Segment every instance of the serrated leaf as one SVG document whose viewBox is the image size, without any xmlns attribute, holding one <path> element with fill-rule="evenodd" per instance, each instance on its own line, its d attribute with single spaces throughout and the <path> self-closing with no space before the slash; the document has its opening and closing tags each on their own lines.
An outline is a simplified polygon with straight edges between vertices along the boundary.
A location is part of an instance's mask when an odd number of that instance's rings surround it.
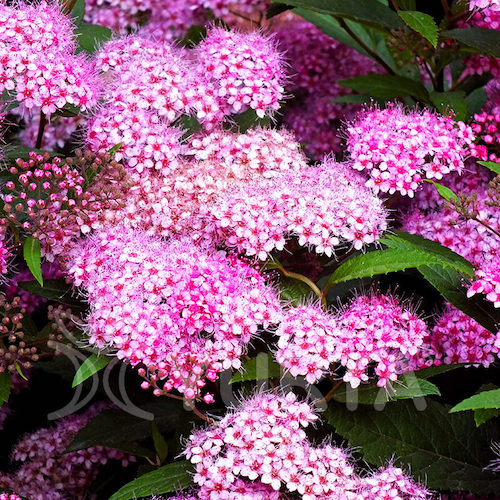
<svg viewBox="0 0 500 500">
<path fill-rule="evenodd" d="M 247 381 L 262 380 L 272 378 L 280 377 L 281 373 L 281 367 L 274 361 L 273 356 L 269 353 L 259 353 L 257 356 L 246 361 L 238 372 L 234 374 L 230 381 L 230 384 Z"/>
<path fill-rule="evenodd" d="M 425 238 L 420 235 L 401 231 L 395 231 L 391 234 L 387 234 L 385 238 L 380 239 L 380 242 L 393 249 L 408 250 L 417 250 L 435 256 L 440 260 L 440 264 L 444 267 L 451 267 L 466 275 L 474 276 L 474 269 L 471 263 L 457 253 L 435 241 Z"/>
<path fill-rule="evenodd" d="M 382 388 L 377 386 L 375 382 L 360 385 L 357 389 L 352 389 L 349 384 L 345 384 L 333 394 L 334 401 L 345 403 L 349 401 L 354 401 L 360 404 L 381 404 L 404 399 L 411 399 L 431 395 L 441 395 L 438 387 L 424 379 L 417 377 L 412 373 L 399 376 L 397 381 L 392 383 L 392 387 Z"/>
<path fill-rule="evenodd" d="M 468 115 L 468 104 L 466 99 L 466 95 L 465 91 L 441 92 L 432 91 L 429 95 L 432 103 L 441 114 L 448 115 L 452 112 L 456 120 L 466 120 Z"/>
<path fill-rule="evenodd" d="M 242 113 L 238 114 L 233 117 L 234 122 L 241 133 L 245 133 L 248 129 L 260 126 L 264 127 L 269 125 L 272 119 L 267 115 L 261 118 L 256 114 L 255 110 L 249 109 Z"/>
<path fill-rule="evenodd" d="M 77 27 L 76 34 L 78 37 L 78 43 L 81 49 L 90 54 L 94 53 L 98 48 L 101 45 L 112 37 L 113 32 L 108 28 L 100 25 L 88 24 L 84 23 Z"/>
<path fill-rule="evenodd" d="M 82 364 L 79 368 L 74 377 L 72 384 L 72 388 L 76 387 L 83 382 L 108 365 L 114 358 L 105 356 L 104 355 L 100 356 L 96 354 L 91 354 Z"/>
<path fill-rule="evenodd" d="M 185 461 L 176 462 L 163 466 L 156 470 L 143 475 L 124 486 L 111 496 L 109 500 L 128 500 L 145 497 L 149 497 L 153 495 L 173 492 L 187 488 L 192 482 L 192 474 L 193 470 L 190 462 Z"/>
<path fill-rule="evenodd" d="M 390 99 L 398 97 L 412 96 L 424 102 L 429 102 L 429 94 L 425 87 L 419 82 L 399 75 L 377 74 L 367 74 L 369 75 L 360 76 L 343 80 L 339 80 L 338 83 L 345 87 L 363 94 L 367 94 L 382 99 Z"/>
<path fill-rule="evenodd" d="M 23 253 L 24 259 L 29 269 L 42 288 L 43 286 L 43 279 L 41 267 L 41 248 L 39 240 L 29 236 L 25 241 L 23 247 Z"/>
<path fill-rule="evenodd" d="M 417 250 L 409 250 L 404 252 L 399 249 L 388 249 L 384 250 L 374 251 L 351 258 L 339 266 L 330 277 L 327 283 L 327 286 L 342 282 L 360 278 L 371 277 L 378 274 L 385 274 L 389 273 L 431 264 L 440 264 L 440 259 L 427 253 Z"/>
<path fill-rule="evenodd" d="M 473 115 L 480 112 L 484 107 L 486 103 L 488 97 L 486 91 L 484 87 L 480 87 L 473 90 L 465 99 L 467 103 L 469 117 L 473 117 Z"/>
<path fill-rule="evenodd" d="M 152 424 L 152 436 L 156 452 L 161 464 L 167 456 L 168 452 L 168 445 L 162 435 L 156 423 L 154 421 Z"/>
<path fill-rule="evenodd" d="M 478 427 L 490 420 L 500 415 L 500 409 L 476 409 L 478 410 L 474 410 L 474 419 L 477 427 Z"/>
<path fill-rule="evenodd" d="M 450 412 L 451 413 L 459 412 L 467 410 L 486 409 L 500 409 L 500 389 L 495 389 L 481 392 L 470 397 L 462 401 L 451 409 Z"/>
<path fill-rule="evenodd" d="M 290 303 L 295 306 L 305 300 L 309 296 L 313 293 L 310 287 L 306 283 L 292 278 L 282 277 L 279 286 L 281 299 Z"/>
<path fill-rule="evenodd" d="M 0 372 L 0 407 L 6 402 L 8 401 L 10 394 L 12 383 L 12 376 L 10 372 Z"/>
<path fill-rule="evenodd" d="M 463 363 L 458 363 L 456 364 L 442 365 L 425 368 L 412 372 L 419 378 L 426 379 L 451 371 L 468 366 L 471 364 Z"/>
<path fill-rule="evenodd" d="M 400 401 L 387 405 L 383 411 L 377 411 L 368 406 L 362 405 L 355 411 L 349 411 L 343 404 L 330 404 L 326 418 L 339 434 L 347 439 L 351 447 L 358 447 L 365 460 L 372 464 L 381 466 L 393 458 L 397 465 L 408 469 L 415 478 L 426 484 L 429 488 L 456 491 L 466 491 L 478 494 L 498 493 L 500 486 L 499 475 L 483 470 L 494 457 L 490 449 L 491 440 L 498 436 L 498 429 L 487 424 L 477 429 L 471 413 L 448 414 L 449 408 L 428 398 L 426 410 L 418 411 L 412 401 Z"/>
<path fill-rule="evenodd" d="M 498 330 L 497 326 L 500 322 L 500 311 L 494 308 L 493 304 L 487 301 L 482 297 L 478 295 L 468 298 L 466 294 L 466 289 L 463 285 L 463 277 L 456 270 L 439 266 L 422 266 L 417 269 L 430 284 L 436 288 L 444 298 L 448 302 L 475 320 L 484 327 L 492 332 L 496 332 Z"/>
<path fill-rule="evenodd" d="M 493 162 L 489 161 L 477 161 L 477 163 L 487 168 L 492 171 L 498 175 L 500 175 L 500 163 Z"/>
<path fill-rule="evenodd" d="M 85 304 L 74 297 L 72 297 L 72 287 L 64 282 L 63 280 L 57 279 L 46 279 L 42 288 L 37 281 L 25 281 L 17 283 L 19 287 L 35 295 L 63 303 L 68 305 L 80 307 L 84 306 Z"/>
<path fill-rule="evenodd" d="M 443 185 L 429 179 L 425 179 L 426 182 L 433 184 L 437 191 L 439 195 L 443 198 L 448 201 L 454 200 L 458 200 L 458 196 L 449 188 Z"/>
<path fill-rule="evenodd" d="M 397 29 L 401 27 L 402 23 L 398 16 L 387 6 L 379 2 L 375 2 L 371 0 L 358 0 L 354 2 L 342 0 L 286 0 L 285 4 L 311 10 L 317 12 L 332 15 L 349 19 L 374 27 L 385 30 Z M 273 0 L 274 3 L 283 3 L 276 0 Z"/>
<path fill-rule="evenodd" d="M 442 33 L 442 37 L 452 38 L 475 50 L 479 53 L 489 54 L 496 57 L 500 57 L 500 33 L 498 30 L 475 27 L 465 28 L 449 30 Z"/>
<path fill-rule="evenodd" d="M 399 10 L 398 12 L 399 16 L 405 23 L 408 26 L 413 30 L 417 32 L 431 43 L 433 47 L 437 47 L 438 33 L 438 27 L 432 16 L 418 11 L 406 10 Z"/>
</svg>

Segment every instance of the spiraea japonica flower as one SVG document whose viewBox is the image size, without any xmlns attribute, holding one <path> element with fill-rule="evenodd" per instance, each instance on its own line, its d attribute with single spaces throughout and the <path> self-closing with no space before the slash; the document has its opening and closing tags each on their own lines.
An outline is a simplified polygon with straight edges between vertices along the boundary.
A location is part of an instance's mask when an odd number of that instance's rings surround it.
<svg viewBox="0 0 500 500">
<path fill-rule="evenodd" d="M 0 500 L 21 500 L 23 499 L 16 494 L 12 493 L 11 494 L 7 493 L 6 493 L 0 493 Z"/>
<path fill-rule="evenodd" d="M 478 364 L 488 367 L 497 358 L 500 351 L 500 332 L 492 333 L 461 311 L 448 304 L 437 320 L 432 332 L 425 339 L 419 350 L 411 361 L 411 366 L 415 369 L 435 365 L 463 363 Z"/>
<path fill-rule="evenodd" d="M 467 293 L 468 297 L 470 297 L 478 293 L 486 295 L 486 299 L 493 303 L 496 308 L 500 307 L 500 261 L 499 256 L 495 256 L 494 260 L 486 261 L 475 271 L 475 279 L 470 286 Z"/>
<path fill-rule="evenodd" d="M 446 174 L 453 171 L 461 172 L 464 166 L 464 161 L 470 154 L 470 146 L 474 138 L 471 128 L 462 122 L 456 122 L 450 117 L 439 115 L 428 110 L 418 111 L 405 111 L 401 106 L 393 105 L 383 109 L 373 107 L 360 113 L 357 119 L 347 127 L 347 148 L 352 160 L 352 167 L 360 171 L 367 171 L 370 177 L 366 184 L 379 192 L 392 194 L 396 192 L 413 197 L 415 192 L 424 179 L 440 179 Z"/>
<path fill-rule="evenodd" d="M 0 4 L 0 90 L 15 91 L 17 100 L 22 102 L 25 109 L 40 108 L 44 114 L 49 115 L 69 104 L 81 107 L 82 111 L 96 105 L 99 94 L 99 81 L 92 67 L 82 54 L 77 55 L 72 26 L 70 19 L 62 13 L 58 5 L 43 1 L 32 5 L 19 2 L 14 5 Z"/>
<path fill-rule="evenodd" d="M 94 233 L 76 246 L 69 264 L 69 272 L 77 286 L 82 285 L 90 304 L 90 313 L 87 319 L 90 342 L 100 348 L 107 346 L 117 349 L 118 358 L 127 358 L 133 366 L 141 365 L 146 368 L 149 382 L 158 394 L 176 389 L 190 399 L 198 397 L 205 384 L 205 378 L 214 381 L 221 370 L 241 367 L 240 358 L 249 342 L 259 329 L 279 322 L 281 309 L 274 289 L 266 285 L 262 276 L 247 264 L 223 253 L 198 248 L 189 241 L 165 241 L 142 232 L 119 227 Z M 206 400 L 211 401 L 211 395 L 206 395 Z"/>
<path fill-rule="evenodd" d="M 498 0 L 470 0 L 469 2 L 469 6 L 470 10 L 477 9 L 490 9 L 496 11 L 500 11 L 500 1 Z"/>
<path fill-rule="evenodd" d="M 356 474 L 347 452 L 341 448 L 325 443 L 316 447 L 308 440 L 305 429 L 318 418 L 309 403 L 299 401 L 292 392 L 286 395 L 270 394 L 259 394 L 242 402 L 240 406 L 207 428 L 196 431 L 190 436 L 185 453 L 196 468 L 194 480 L 199 486 L 198 498 L 213 500 L 248 498 L 254 500 L 281 498 L 293 498 L 297 495 L 304 500 L 341 499 L 374 500 L 390 498 L 429 498 L 429 492 L 413 483 L 400 469 L 389 467 L 380 471 L 370 478 L 361 478 Z M 247 496 L 238 496 L 234 494 L 239 486 Z M 264 496 L 266 490 L 275 492 Z"/>
<path fill-rule="evenodd" d="M 86 496 L 87 491 L 97 475 L 100 467 L 112 460 L 119 460 L 125 467 L 133 458 L 120 451 L 99 446 L 71 452 L 65 454 L 66 449 L 80 430 L 103 409 L 103 405 L 97 403 L 81 415 L 73 414 L 60 420 L 55 426 L 38 430 L 30 434 L 25 434 L 15 445 L 11 455 L 11 462 L 20 464 L 18 468 L 9 474 L 0 473 L 0 487 L 7 488 L 33 500 L 69 500 Z"/>
<path fill-rule="evenodd" d="M 249 108 L 254 109 L 259 117 L 264 117 L 266 113 L 271 113 L 279 108 L 279 102 L 283 97 L 284 90 L 283 86 L 284 74 L 281 55 L 276 49 L 272 40 L 256 32 L 243 33 L 227 31 L 221 28 L 211 27 L 208 32 L 207 36 L 195 50 L 202 72 L 207 74 L 217 88 L 217 95 L 223 99 L 226 104 L 233 113 L 240 113 Z"/>
<path fill-rule="evenodd" d="M 299 245 L 314 248 L 317 253 L 323 253 L 329 256 L 334 255 L 336 247 L 341 244 L 353 245 L 357 249 L 376 240 L 386 228 L 386 214 L 381 202 L 370 188 L 365 187 L 362 177 L 344 165 L 328 159 L 321 166 L 292 170 L 268 179 L 262 179 L 227 190 L 209 210 L 219 237 L 226 245 L 236 248 L 240 252 L 265 260 L 274 249 L 282 251 L 289 237 L 297 238 Z"/>
</svg>

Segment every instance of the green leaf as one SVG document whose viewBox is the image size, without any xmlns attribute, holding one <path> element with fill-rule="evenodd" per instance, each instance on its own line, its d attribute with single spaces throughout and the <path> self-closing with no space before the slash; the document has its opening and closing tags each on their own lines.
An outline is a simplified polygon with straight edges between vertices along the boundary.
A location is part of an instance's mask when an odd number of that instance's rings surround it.
<svg viewBox="0 0 500 500">
<path fill-rule="evenodd" d="M 437 47 L 438 33 L 438 28 L 432 16 L 418 11 L 408 10 L 399 10 L 398 13 L 399 17 L 403 20 L 405 24 L 429 41 L 435 48 Z"/>
<path fill-rule="evenodd" d="M 0 407 L 6 402 L 8 401 L 11 389 L 12 383 L 12 376 L 10 372 L 0 372 Z"/>
<path fill-rule="evenodd" d="M 271 120 L 270 116 L 265 116 L 262 118 L 258 117 L 254 109 L 248 109 L 242 113 L 238 114 L 233 117 L 233 120 L 236 125 L 241 133 L 245 133 L 249 128 L 253 128 L 259 126 L 266 126 L 270 124 Z"/>
<path fill-rule="evenodd" d="M 78 37 L 78 43 L 81 49 L 90 54 L 94 53 L 99 47 L 103 43 L 109 40 L 112 36 L 113 32 L 108 28 L 103 26 L 91 24 L 83 24 L 77 27 L 76 33 Z"/>
<path fill-rule="evenodd" d="M 318 27 L 327 35 L 343 44 L 355 49 L 356 50 L 366 56 L 372 58 L 372 56 L 350 35 L 340 25 L 339 21 L 330 15 L 324 14 L 301 8 L 294 8 L 293 12 Z"/>
<path fill-rule="evenodd" d="M 154 421 L 152 424 L 152 435 L 155 448 L 157 455 L 162 464 L 166 458 L 168 454 L 168 445 L 162 435 L 156 423 Z"/>
<path fill-rule="evenodd" d="M 332 98 L 332 102 L 336 103 L 357 104 L 362 104 L 369 103 L 372 99 L 371 95 L 365 94 L 345 94 L 347 95 L 340 96 L 333 99 Z"/>
<path fill-rule="evenodd" d="M 280 280 L 279 290 L 280 288 L 280 296 L 282 300 L 290 303 L 295 306 L 300 303 L 313 294 L 311 288 L 305 283 L 301 281 L 291 278 L 286 277 L 282 277 Z"/>
<path fill-rule="evenodd" d="M 156 470 L 143 475 L 124 486 L 111 496 L 109 500 L 128 500 L 145 497 L 157 494 L 169 493 L 187 488 L 192 482 L 192 467 L 190 463 L 185 461 L 176 462 L 163 466 Z"/>
<path fill-rule="evenodd" d="M 96 354 L 93 354 L 85 360 L 79 368 L 74 377 L 72 384 L 72 388 L 77 386 L 89 378 L 109 364 L 114 358 L 105 356 L 100 356 Z"/>
<path fill-rule="evenodd" d="M 474 269 L 471 263 L 461 256 L 448 248 L 435 241 L 422 237 L 421 235 L 408 233 L 403 231 L 394 231 L 393 234 L 387 234 L 385 238 L 380 239 L 380 242 L 392 249 L 407 250 L 417 250 L 428 254 L 434 256 L 440 260 L 440 264 L 444 267 L 451 267 L 466 275 L 474 276 Z"/>
<path fill-rule="evenodd" d="M 355 411 L 350 411 L 345 405 L 331 404 L 326 417 L 329 423 L 335 427 L 336 432 L 347 439 L 351 447 L 359 448 L 365 460 L 372 464 L 381 466 L 393 458 L 397 465 L 408 469 L 415 478 L 427 484 L 428 488 L 456 491 L 466 491 L 478 494 L 498 493 L 500 486 L 499 475 L 483 470 L 494 457 L 490 449 L 491 441 L 498 436 L 498 429 L 488 424 L 477 429 L 471 413 L 448 414 L 449 408 L 430 399 L 426 399 L 427 408 L 418 412 L 412 401 L 401 401 L 387 405 L 383 411 L 378 411 L 368 406 L 362 405 Z"/>
<path fill-rule="evenodd" d="M 425 252 L 414 250 L 402 251 L 399 249 L 388 249 L 386 250 L 374 251 L 354 257 L 346 261 L 338 267 L 330 277 L 327 283 L 327 286 L 342 282 L 360 278 L 371 277 L 378 274 L 384 274 L 432 264 L 437 265 L 441 262 L 439 258 Z"/>
<path fill-rule="evenodd" d="M 500 57 L 500 33 L 498 30 L 475 27 L 467 28 L 449 30 L 442 33 L 442 36 L 448 38 L 452 38 L 475 50 L 479 53 L 489 54 L 496 57 Z"/>
<path fill-rule="evenodd" d="M 449 188 L 441 184 L 436 182 L 429 179 L 425 179 L 426 182 L 433 184 L 437 191 L 439 195 L 447 201 L 456 200 L 458 201 L 458 196 Z"/>
<path fill-rule="evenodd" d="M 468 115 L 468 104 L 466 99 L 466 95 L 465 91 L 441 92 L 432 91 L 429 95 L 432 103 L 441 114 L 448 115 L 453 112 L 455 120 L 466 120 Z"/>
<path fill-rule="evenodd" d="M 345 87 L 360 93 L 366 94 L 383 99 L 391 99 L 397 97 L 404 97 L 410 95 L 424 102 L 429 102 L 429 95 L 425 87 L 419 82 L 399 75 L 377 74 L 367 74 L 369 75 L 360 76 L 343 80 L 339 80 L 338 83 Z"/>
<path fill-rule="evenodd" d="M 494 308 L 493 304 L 487 301 L 482 297 L 478 295 L 468 298 L 466 294 L 466 289 L 463 285 L 463 276 L 453 269 L 440 266 L 433 265 L 431 266 L 422 266 L 418 268 L 419 271 L 429 283 L 437 289 L 447 302 L 449 302 L 455 307 L 463 312 L 475 320 L 484 327 L 492 332 L 498 331 L 497 325 L 500 323 L 500 311 Z"/>
<path fill-rule="evenodd" d="M 120 142 L 108 150 L 108 154 L 109 154 L 111 159 L 113 159 L 114 156 L 118 151 L 124 144 L 123 142 Z"/>
<path fill-rule="evenodd" d="M 479 87 L 472 91 L 466 98 L 467 108 L 468 106 L 469 117 L 471 117 L 475 114 L 480 112 L 484 107 L 486 103 L 488 97 L 486 91 L 483 87 Z"/>
<path fill-rule="evenodd" d="M 373 0 L 357 0 L 356 2 L 341 0 L 286 0 L 286 4 L 296 7 L 300 7 L 324 14 L 330 14 L 339 17 L 350 19 L 366 25 L 385 30 L 399 29 L 403 24 L 396 13 L 392 11 L 389 7 Z M 283 3 L 276 0 L 273 0 L 274 3 Z"/>
<path fill-rule="evenodd" d="M 500 163 L 493 162 L 489 161 L 477 161 L 477 163 L 487 168 L 492 171 L 498 175 L 500 175 Z"/>
<path fill-rule="evenodd" d="M 68 103 L 62 108 L 58 109 L 55 113 L 55 115 L 65 117 L 74 117 L 78 116 L 81 112 L 81 108 L 80 107 L 73 104 Z"/>
<path fill-rule="evenodd" d="M 474 419 L 477 427 L 478 427 L 488 421 L 500 415 L 500 409 L 476 409 L 478 410 L 474 410 Z"/>
<path fill-rule="evenodd" d="M 43 288 L 43 279 L 41 267 L 41 249 L 39 240 L 29 236 L 25 241 L 23 247 L 23 255 L 29 269 L 40 285 Z"/>
<path fill-rule="evenodd" d="M 36 281 L 26 281 L 17 283 L 19 287 L 35 295 L 66 304 L 72 306 L 83 307 L 86 305 L 73 296 L 72 298 L 72 287 L 60 279 L 49 279 L 44 281 L 43 287 Z"/>
<path fill-rule="evenodd" d="M 464 400 L 452 408 L 449 412 L 453 413 L 467 410 L 486 409 L 500 409 L 500 389 L 495 389 L 481 392 L 470 397 Z"/>
<path fill-rule="evenodd" d="M 48 153 L 50 157 L 54 157 L 58 156 L 58 153 L 52 152 L 45 150 L 33 148 L 27 146 L 19 145 L 12 146 L 8 145 L 10 146 L 5 150 L 5 155 L 7 159 L 11 160 L 15 160 L 21 158 L 25 160 L 29 160 L 29 153 L 34 152 L 41 155 Z"/>
<path fill-rule="evenodd" d="M 238 372 L 234 374 L 229 383 L 232 384 L 238 382 L 260 380 L 280 377 L 281 373 L 281 368 L 274 360 L 271 354 L 260 352 L 257 356 L 246 361 Z"/>
<path fill-rule="evenodd" d="M 439 195 L 443 198 L 448 201 L 454 200 L 458 200 L 458 196 L 449 188 L 443 185 L 429 179 L 425 179 L 425 181 L 430 183 L 433 184 L 437 191 Z"/>
<path fill-rule="evenodd" d="M 415 371 L 414 373 L 418 378 L 427 379 L 435 376 L 441 374 L 461 368 L 468 366 L 471 364 L 463 363 L 456 363 L 458 364 L 441 365 L 437 366 L 433 366 Z"/>
<path fill-rule="evenodd" d="M 117 409 L 109 409 L 101 412 L 95 417 L 82 429 L 78 433 L 65 451 L 66 453 L 96 446 L 105 446 L 113 448 L 121 446 L 125 443 L 131 444 L 151 437 L 151 420 L 146 420 Z M 160 430 L 169 430 L 174 426 L 177 418 L 178 404 L 170 401 L 155 401 L 147 405 L 141 406 L 142 410 L 149 411 L 154 414 L 154 420 Z"/>
<path fill-rule="evenodd" d="M 375 382 L 360 385 L 357 389 L 352 389 L 349 384 L 345 384 L 333 394 L 334 401 L 345 403 L 349 401 L 354 401 L 363 404 L 383 404 L 387 402 L 426 396 L 429 395 L 441 395 L 438 387 L 424 379 L 416 377 L 415 374 L 409 373 L 399 377 L 397 381 L 392 383 L 392 387 L 382 388 L 377 386 Z"/>
<path fill-rule="evenodd" d="M 28 381 L 28 379 L 24 374 L 20 365 L 19 365 L 16 361 L 15 366 L 17 372 L 21 377 L 23 379 L 26 381 Z"/>
<path fill-rule="evenodd" d="M 77 0 L 74 5 L 71 12 L 71 17 L 76 26 L 80 26 L 83 22 L 83 20 L 85 12 L 85 0 Z"/>
</svg>

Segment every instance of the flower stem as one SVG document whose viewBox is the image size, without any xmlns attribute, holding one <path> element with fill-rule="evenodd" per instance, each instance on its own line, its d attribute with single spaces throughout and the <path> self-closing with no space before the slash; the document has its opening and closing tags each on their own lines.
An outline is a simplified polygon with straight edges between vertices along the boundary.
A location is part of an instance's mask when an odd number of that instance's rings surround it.
<svg viewBox="0 0 500 500">
<path fill-rule="evenodd" d="M 320 298 L 322 306 L 326 307 L 327 303 L 326 302 L 326 298 L 322 292 L 319 288 L 312 280 L 301 274 L 286 270 L 286 269 L 281 266 L 278 266 L 277 269 L 286 277 L 298 280 L 308 285 L 315 294 Z"/>
<path fill-rule="evenodd" d="M 342 379 L 341 381 L 337 382 L 324 397 L 324 398 L 318 401 L 316 405 L 326 404 L 333 396 L 333 395 L 343 383 Z"/>
<path fill-rule="evenodd" d="M 45 127 L 47 123 L 47 119 L 45 114 L 41 111 L 40 114 L 39 126 L 38 131 L 35 147 L 36 149 L 40 149 L 42 145 L 43 138 Z"/>
</svg>

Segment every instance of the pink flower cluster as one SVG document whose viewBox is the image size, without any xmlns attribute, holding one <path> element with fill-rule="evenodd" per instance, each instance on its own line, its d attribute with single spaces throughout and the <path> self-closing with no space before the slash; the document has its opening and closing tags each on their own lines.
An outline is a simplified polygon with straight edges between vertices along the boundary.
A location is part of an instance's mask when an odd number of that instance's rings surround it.
<svg viewBox="0 0 500 500">
<path fill-rule="evenodd" d="M 10 246 L 7 239 L 7 228 L 8 228 L 6 219 L 0 218 L 0 281 L 4 281 L 9 269 L 9 263 L 11 259 L 12 255 Z"/>
<path fill-rule="evenodd" d="M 386 228 L 386 215 L 381 202 L 369 188 L 364 187 L 362 178 L 346 166 L 328 159 L 321 166 L 292 170 L 268 179 L 260 179 L 244 185 L 237 185 L 220 196 L 216 204 L 209 208 L 221 240 L 227 245 L 247 254 L 265 260 L 273 249 L 283 250 L 287 237 L 297 237 L 299 245 L 313 247 L 317 252 L 331 256 L 339 244 L 351 244 L 357 249 L 376 240 Z"/>
<path fill-rule="evenodd" d="M 447 305 L 444 311 L 437 321 L 430 335 L 425 338 L 423 344 L 418 352 L 412 359 L 410 363 L 410 369 L 418 369 L 434 365 L 463 363 L 480 364 L 486 367 L 493 363 L 500 353 L 500 332 L 495 334 L 484 328 L 471 318 L 451 305 Z"/>
<path fill-rule="evenodd" d="M 470 146 L 474 138 L 471 128 L 462 122 L 455 122 L 452 118 L 438 115 L 427 110 L 406 112 L 401 106 L 393 105 L 383 109 L 371 108 L 362 112 L 354 123 L 347 127 L 347 146 L 354 168 L 361 171 L 367 170 L 370 176 L 367 185 L 379 192 L 392 194 L 396 192 L 412 197 L 424 178 L 441 180 L 442 176 L 452 171 L 461 171 L 464 166 L 464 161 L 470 153 Z"/>
<path fill-rule="evenodd" d="M 31 5 L 19 2 L 13 6 L 0 3 L 0 92 L 7 90 L 16 92 L 16 99 L 23 102 L 26 109 L 39 108 L 48 116 L 68 104 L 81 107 L 83 111 L 95 105 L 98 98 L 99 81 L 92 68 L 83 55 L 75 55 L 76 47 L 71 23 L 68 17 L 62 14 L 59 6 L 43 1 L 37 4 Z"/>
<path fill-rule="evenodd" d="M 254 109 L 260 118 L 279 109 L 279 102 L 283 97 L 283 90 L 284 73 L 281 55 L 275 49 L 271 40 L 256 32 L 245 33 L 231 32 L 213 26 L 208 32 L 206 39 L 196 47 L 195 52 L 203 73 L 207 75 L 216 88 L 217 94 L 228 107 L 230 113 L 240 113 L 249 108 Z"/>
<path fill-rule="evenodd" d="M 433 186 L 424 186 L 415 198 L 416 204 L 403 218 L 402 230 L 415 233 L 438 242 L 451 249 L 476 265 L 480 267 L 486 258 L 495 258 L 498 252 L 498 243 L 495 236 L 478 222 L 469 219 L 465 220 L 453 209 L 445 205 L 444 200 L 437 195 Z M 453 174 L 447 177 L 446 182 L 455 192 L 468 196 L 477 193 L 474 209 L 480 218 L 494 228 L 499 228 L 500 222 L 500 210 L 487 204 L 489 197 L 487 193 L 487 186 L 490 175 L 488 170 L 476 164 L 461 176 Z"/>
<path fill-rule="evenodd" d="M 317 382 L 336 362 L 346 370 L 343 380 L 355 388 L 369 379 L 368 370 L 373 368 L 380 387 L 396 380 L 398 373 L 404 372 L 407 364 L 406 360 L 416 354 L 428 335 L 426 323 L 407 308 L 400 305 L 395 297 L 384 295 L 372 295 L 357 297 L 348 307 L 334 315 L 323 312 L 317 305 L 306 305 L 290 309 L 285 315 L 276 332 L 279 338 L 276 356 L 277 362 L 288 369 L 293 376 L 304 375 L 309 383 Z"/>
<path fill-rule="evenodd" d="M 0 494 L 0 500 L 22 500 L 22 498 L 15 494 L 1 493 Z"/>
<path fill-rule="evenodd" d="M 96 476 L 99 468 L 111 460 L 120 460 L 125 467 L 133 458 L 119 451 L 102 447 L 92 447 L 87 449 L 66 453 L 66 449 L 80 430 L 97 414 L 102 410 L 103 406 L 98 404 L 88 409 L 85 413 L 80 415 L 74 414 L 60 420 L 56 426 L 38 430 L 31 434 L 25 434 L 15 446 L 11 456 L 12 462 L 21 462 L 20 468 L 9 474 L 0 473 L 0 486 L 14 491 L 33 500 L 71 500 L 85 497 L 88 488 Z"/>
<path fill-rule="evenodd" d="M 470 10 L 477 9 L 490 9 L 493 11 L 500 11 L 500 0 L 470 0 L 469 2 L 469 6 Z"/>
<path fill-rule="evenodd" d="M 476 279 L 472 283 L 467 292 L 468 298 L 478 293 L 486 295 L 486 299 L 494 303 L 495 308 L 500 307 L 500 261 L 497 255 L 496 258 L 492 260 L 486 261 L 476 270 Z"/>
<path fill-rule="evenodd" d="M 500 112 L 490 112 L 482 111 L 481 113 L 475 114 L 471 127 L 477 138 L 486 144 L 483 147 L 485 151 L 483 155 L 476 154 L 477 157 L 482 156 L 481 159 L 498 162 L 500 163 L 496 150 L 500 144 Z M 491 148 L 493 151 L 487 153 L 485 148 Z M 481 145 L 476 147 L 481 152 Z"/>
<path fill-rule="evenodd" d="M 146 389 L 150 383 L 161 395 L 157 382 L 163 383 L 163 391 L 179 390 L 189 399 L 198 397 L 205 384 L 205 378 L 214 381 L 221 370 L 241 367 L 240 358 L 249 342 L 261 326 L 266 327 L 279 322 L 281 309 L 275 291 L 266 285 L 258 272 L 243 262 L 224 254 L 198 248 L 188 241 L 164 241 L 155 237 L 149 237 L 143 232 L 118 228 L 94 233 L 75 247 L 68 267 L 76 286 L 82 285 L 88 297 L 91 310 L 87 319 L 90 342 L 100 348 L 107 346 L 117 348 L 117 357 L 129 359 L 132 365 L 144 364 L 149 373 L 149 382 L 143 383 Z M 205 401 L 212 402 L 212 395 L 206 394 Z"/>
<path fill-rule="evenodd" d="M 304 429 L 317 419 L 313 410 L 307 403 L 299 401 L 292 392 L 284 396 L 273 394 L 260 394 L 243 402 L 240 407 L 229 413 L 219 422 L 206 429 L 197 431 L 191 435 L 185 453 L 196 468 L 195 481 L 200 487 L 198 498 L 211 500 L 243 498 L 234 494 L 234 487 L 240 483 L 249 499 L 276 498 L 272 495 L 262 496 L 264 487 L 279 492 L 297 494 L 304 500 L 335 498 L 362 500 L 385 498 L 401 498 L 424 499 L 429 497 L 429 492 L 410 481 L 397 469 L 390 467 L 369 479 L 357 476 L 346 452 L 330 444 L 315 446 L 308 440 Z M 259 486 L 250 487 L 248 480 Z M 389 492 L 394 493 L 391 497 L 383 496 Z M 402 496 L 408 493 L 411 497 Z"/>
</svg>

